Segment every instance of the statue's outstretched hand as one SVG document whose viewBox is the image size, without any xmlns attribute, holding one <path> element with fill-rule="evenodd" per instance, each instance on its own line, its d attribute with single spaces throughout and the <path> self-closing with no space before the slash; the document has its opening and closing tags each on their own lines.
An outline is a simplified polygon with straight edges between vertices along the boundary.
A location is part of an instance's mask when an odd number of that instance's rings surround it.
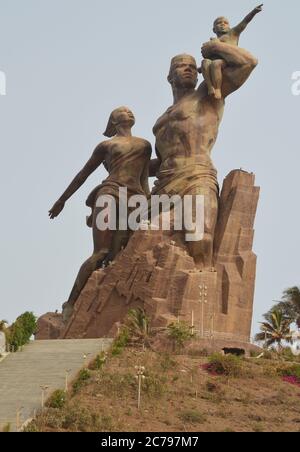
<svg viewBox="0 0 300 452">
<path fill-rule="evenodd" d="M 258 6 L 253 10 L 257 13 L 262 12 L 263 8 L 262 9 L 263 5 L 264 4 L 262 4 Z"/>
<path fill-rule="evenodd" d="M 65 205 L 65 203 L 61 201 L 57 201 L 54 205 L 49 212 L 49 215 L 50 219 L 54 219 L 55 218 L 60 214 L 63 209 Z"/>
</svg>

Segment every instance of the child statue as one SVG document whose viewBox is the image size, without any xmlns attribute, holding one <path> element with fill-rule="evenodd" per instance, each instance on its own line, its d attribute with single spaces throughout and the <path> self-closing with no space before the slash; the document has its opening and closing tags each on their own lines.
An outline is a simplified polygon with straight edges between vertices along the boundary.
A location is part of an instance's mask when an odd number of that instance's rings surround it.
<svg viewBox="0 0 300 452">
<path fill-rule="evenodd" d="M 238 46 L 241 33 L 245 30 L 248 25 L 258 13 L 262 11 L 263 4 L 258 6 L 244 18 L 242 22 L 231 29 L 228 19 L 224 17 L 220 17 L 215 20 L 213 28 L 214 33 L 217 35 L 217 38 L 211 38 L 211 40 L 216 40 L 234 46 Z M 221 99 L 222 75 L 222 70 L 226 65 L 225 61 L 221 59 L 217 54 L 212 58 L 203 60 L 201 68 L 198 70 L 202 73 L 207 85 L 209 94 L 217 99 Z"/>
</svg>

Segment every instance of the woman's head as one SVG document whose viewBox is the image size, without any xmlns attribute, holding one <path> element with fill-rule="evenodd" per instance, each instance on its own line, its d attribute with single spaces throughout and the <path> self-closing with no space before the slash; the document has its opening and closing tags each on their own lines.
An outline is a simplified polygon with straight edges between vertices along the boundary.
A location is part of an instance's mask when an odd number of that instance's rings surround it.
<svg viewBox="0 0 300 452">
<path fill-rule="evenodd" d="M 111 113 L 107 126 L 107 127 L 104 133 L 104 136 L 111 138 L 115 136 L 117 134 L 119 125 L 120 126 L 126 126 L 131 128 L 133 127 L 135 123 L 135 119 L 134 115 L 130 109 L 124 106 L 116 109 Z"/>
</svg>

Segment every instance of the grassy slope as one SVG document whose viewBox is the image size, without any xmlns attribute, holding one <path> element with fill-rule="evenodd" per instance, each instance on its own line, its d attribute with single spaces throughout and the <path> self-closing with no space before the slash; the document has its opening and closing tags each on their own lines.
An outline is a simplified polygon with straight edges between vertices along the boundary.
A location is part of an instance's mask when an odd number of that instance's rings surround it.
<svg viewBox="0 0 300 452">
<path fill-rule="evenodd" d="M 242 360 L 242 374 L 239 378 L 209 375 L 202 367 L 208 358 L 163 354 L 127 348 L 119 357 L 109 357 L 102 370 L 91 371 L 91 378 L 86 381 L 75 395 L 70 395 L 64 409 L 49 409 L 30 426 L 30 431 L 116 431 L 135 432 L 139 431 L 150 432 L 220 432 L 229 431 L 244 432 L 248 431 L 253 432 L 300 431 L 300 388 L 284 382 L 276 375 L 275 368 L 279 363 L 275 361 L 259 360 Z M 135 365 L 143 365 L 146 369 L 146 378 L 143 386 L 141 411 L 137 411 L 137 383 L 135 377 Z"/>
</svg>

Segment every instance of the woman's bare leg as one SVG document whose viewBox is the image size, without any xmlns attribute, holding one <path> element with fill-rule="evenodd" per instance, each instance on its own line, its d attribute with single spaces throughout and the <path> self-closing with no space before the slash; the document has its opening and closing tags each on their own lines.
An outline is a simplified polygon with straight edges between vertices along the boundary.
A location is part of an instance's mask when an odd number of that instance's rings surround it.
<svg viewBox="0 0 300 452">
<path fill-rule="evenodd" d="M 108 229 L 104 231 L 99 230 L 97 226 L 96 221 L 97 216 L 102 209 L 100 208 L 95 208 L 93 216 L 93 228 L 94 250 L 93 254 L 87 259 L 81 267 L 76 279 L 67 303 L 67 305 L 75 306 L 74 305 L 87 282 L 90 277 L 95 270 L 101 267 L 101 264 L 112 248 L 115 231 Z"/>
</svg>

